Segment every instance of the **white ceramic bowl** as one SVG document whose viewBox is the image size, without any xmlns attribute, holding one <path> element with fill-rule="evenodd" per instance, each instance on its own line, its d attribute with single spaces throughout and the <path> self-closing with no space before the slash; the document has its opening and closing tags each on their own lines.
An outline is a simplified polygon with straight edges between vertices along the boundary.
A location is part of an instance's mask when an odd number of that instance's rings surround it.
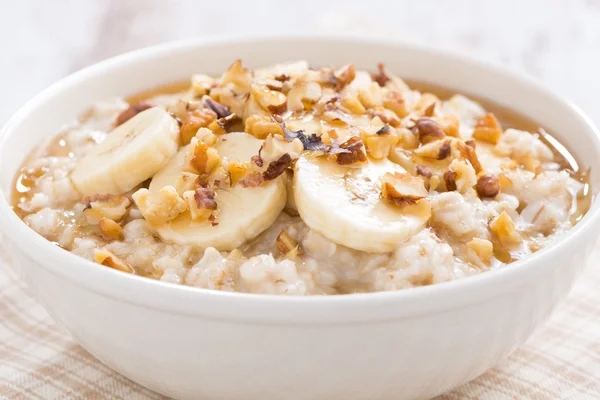
<svg viewBox="0 0 600 400">
<path fill-rule="evenodd" d="M 371 69 L 379 62 L 385 62 L 389 70 L 404 77 L 432 82 L 490 99 L 520 111 L 551 128 L 585 167 L 592 167 L 592 187 L 600 187 L 600 143 L 594 125 L 574 107 L 529 79 L 466 58 L 409 45 L 377 41 L 326 37 L 306 38 L 231 40 L 206 40 L 166 45 L 130 53 L 87 68 L 53 85 L 24 106 L 5 126 L 0 136 L 0 226 L 31 289 L 53 317 L 63 325 L 81 345 L 108 366 L 146 387 L 177 398 L 318 399 L 428 398 L 473 379 L 521 345 L 566 295 L 590 254 L 600 226 L 597 201 L 582 221 L 556 244 L 510 266 L 453 282 L 395 292 L 307 298 L 218 292 L 167 284 L 118 272 L 74 256 L 35 234 L 11 211 L 8 202 L 12 179 L 28 151 L 99 99 L 134 93 L 164 83 L 187 79 L 192 72 L 219 73 L 238 57 L 251 67 L 304 58 L 316 65 L 355 63 L 357 67 Z"/>
</svg>

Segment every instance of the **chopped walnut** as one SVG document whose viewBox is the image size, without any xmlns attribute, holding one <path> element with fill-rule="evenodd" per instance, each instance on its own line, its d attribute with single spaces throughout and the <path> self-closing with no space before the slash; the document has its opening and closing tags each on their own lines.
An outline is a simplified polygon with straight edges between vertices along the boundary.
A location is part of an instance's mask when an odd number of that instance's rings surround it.
<svg viewBox="0 0 600 400">
<path fill-rule="evenodd" d="M 495 197 L 499 193 L 500 189 L 500 183 L 499 178 L 495 175 L 491 174 L 487 174 L 480 177 L 479 178 L 476 185 L 476 190 L 479 196 L 483 198 L 490 198 Z"/>
<path fill-rule="evenodd" d="M 178 194 L 181 195 L 185 192 L 191 190 L 195 190 L 195 188 L 199 186 L 200 180 L 200 176 L 196 174 L 188 172 L 182 172 L 178 177 L 175 184 L 175 188 Z"/>
<path fill-rule="evenodd" d="M 506 212 L 507 211 L 502 211 L 499 216 L 492 220 L 489 225 L 490 229 L 494 234 L 499 241 L 504 245 L 513 245 L 521 243 L 522 239 L 519 233 L 516 229 L 514 221 L 511 218 Z"/>
<path fill-rule="evenodd" d="M 474 146 L 469 145 L 464 142 L 458 140 L 455 141 L 459 154 L 470 162 L 474 169 L 476 173 L 481 172 L 483 168 L 479 160 Z"/>
<path fill-rule="evenodd" d="M 209 91 L 215 84 L 215 80 L 207 75 L 201 74 L 194 74 L 191 78 L 191 86 L 192 90 L 196 96 L 200 96 L 207 95 Z"/>
<path fill-rule="evenodd" d="M 358 98 L 350 94 L 346 94 L 346 95 L 342 97 L 341 104 L 344 108 L 351 112 L 355 114 L 364 114 L 366 111 L 365 107 L 362 104 L 358 99 Z"/>
<path fill-rule="evenodd" d="M 285 153 L 278 159 L 270 162 L 267 168 L 263 173 L 263 178 L 265 181 L 272 180 L 278 177 L 282 174 L 291 166 L 292 162 L 292 157 L 289 153 Z"/>
<path fill-rule="evenodd" d="M 228 165 L 228 171 L 230 179 L 231 185 L 235 185 L 243 179 L 249 169 L 249 162 L 243 162 L 245 163 L 237 162 L 230 162 Z"/>
<path fill-rule="evenodd" d="M 103 194 L 98 194 L 90 196 L 86 196 L 81 200 L 84 205 L 84 210 L 83 212 L 90 224 L 98 224 L 103 217 L 111 219 L 115 221 L 120 221 L 125 215 L 131 202 L 127 197 L 121 195 Z"/>
<path fill-rule="evenodd" d="M 431 93 L 422 93 L 421 97 L 415 106 L 416 111 L 421 115 L 426 116 L 427 111 L 428 112 L 432 113 L 439 101 L 438 97 Z"/>
<path fill-rule="evenodd" d="M 452 148 L 451 146 L 451 142 L 449 141 L 444 141 L 439 148 L 439 151 L 437 156 L 437 160 L 442 160 L 450 156 Z"/>
<path fill-rule="evenodd" d="M 473 136 L 475 139 L 485 141 L 494 144 L 498 142 L 502 134 L 502 129 L 500 124 L 496 117 L 491 113 L 486 113 L 483 117 L 479 118 L 477 122 L 473 131 Z"/>
<path fill-rule="evenodd" d="M 110 239 L 118 240 L 122 239 L 122 228 L 118 223 L 111 219 L 104 217 L 102 217 L 99 222 L 99 227 L 102 234 L 106 237 Z"/>
<path fill-rule="evenodd" d="M 416 174 L 419 175 L 420 175 L 426 178 L 430 178 L 432 177 L 432 173 L 429 169 L 425 167 L 420 165 L 416 165 Z"/>
<path fill-rule="evenodd" d="M 219 119 L 225 118 L 232 114 L 232 111 L 225 105 L 221 104 L 208 96 L 203 96 L 202 100 L 205 108 L 212 110 L 216 114 Z"/>
<path fill-rule="evenodd" d="M 446 136 L 444 132 L 438 123 L 432 119 L 427 117 L 420 117 L 416 122 L 412 129 L 415 134 L 417 134 L 421 143 L 426 144 L 442 139 Z"/>
<path fill-rule="evenodd" d="M 406 117 L 409 113 L 404 97 L 400 91 L 389 90 L 384 98 L 383 102 L 383 106 L 388 109 L 394 112 L 398 117 L 402 118 Z"/>
<path fill-rule="evenodd" d="M 466 160 L 462 159 L 454 159 L 449 166 L 450 170 L 454 172 L 456 176 L 453 176 L 454 185 L 456 189 L 451 189 L 457 191 L 463 194 L 472 189 L 477 182 L 477 177 L 474 168 Z"/>
<path fill-rule="evenodd" d="M 473 238 L 472 240 L 466 243 L 467 245 L 477 256 L 484 264 L 489 264 L 493 256 L 493 244 L 488 240 L 483 239 L 479 238 Z"/>
<path fill-rule="evenodd" d="M 283 131 L 277 122 L 273 121 L 271 117 L 267 116 L 253 115 L 245 120 L 245 132 L 249 133 L 259 139 L 265 139 L 269 134 L 278 135 L 282 135 Z"/>
<path fill-rule="evenodd" d="M 435 101 L 434 103 L 433 101 L 423 112 L 423 116 L 428 117 L 433 117 L 435 113 L 436 105 Z"/>
<path fill-rule="evenodd" d="M 208 129 L 219 135 L 228 133 L 229 127 L 238 119 L 237 114 L 233 113 L 226 117 L 217 119 L 212 122 L 208 125 Z"/>
<path fill-rule="evenodd" d="M 94 249 L 94 261 L 99 264 L 118 270 L 122 272 L 130 273 L 134 273 L 134 269 L 126 262 L 122 260 L 115 255 L 109 251 L 101 249 Z"/>
<path fill-rule="evenodd" d="M 449 170 L 444 173 L 443 177 L 445 185 L 447 191 L 452 191 L 457 190 L 456 180 L 457 174 L 455 171 Z"/>
<path fill-rule="evenodd" d="M 399 139 L 395 131 L 391 129 L 390 130 L 388 125 L 381 129 L 388 128 L 385 133 L 379 133 L 379 131 L 374 135 L 366 136 L 362 138 L 367 149 L 368 154 L 375 159 L 381 159 L 387 157 L 391 149 L 397 144 Z"/>
<path fill-rule="evenodd" d="M 287 105 L 289 110 L 294 111 L 299 111 L 309 107 L 313 104 L 318 102 L 322 95 L 322 90 L 320 84 L 313 82 L 301 82 L 300 84 L 292 88 L 289 92 Z"/>
<path fill-rule="evenodd" d="M 444 133 L 445 135 L 460 138 L 460 132 L 459 130 L 460 126 L 460 122 L 457 116 L 453 114 L 448 114 L 435 118 L 438 124 Z"/>
<path fill-rule="evenodd" d="M 338 92 L 347 85 L 353 81 L 356 75 L 356 70 L 353 64 L 349 64 L 340 68 L 334 72 L 335 82 L 335 88 Z"/>
<path fill-rule="evenodd" d="M 398 117 L 393 111 L 386 109 L 382 107 L 375 107 L 371 110 L 371 114 L 375 117 L 379 117 L 383 122 L 390 125 L 394 127 L 401 127 L 401 121 Z"/>
<path fill-rule="evenodd" d="M 365 108 L 371 108 L 383 105 L 383 97 L 382 93 L 381 88 L 378 83 L 372 82 L 366 87 L 359 87 L 358 92 L 358 98 Z"/>
<path fill-rule="evenodd" d="M 384 64 L 382 63 L 377 64 L 378 69 L 378 73 L 372 75 L 372 79 L 376 82 L 381 86 L 385 86 L 386 88 L 401 91 L 406 91 L 410 90 L 407 84 L 403 80 L 396 76 L 387 72 Z"/>
<path fill-rule="evenodd" d="M 392 173 L 388 172 L 382 178 L 382 198 L 387 200 L 398 206 L 403 206 L 413 204 L 427 196 L 428 192 L 425 186 L 423 179 L 419 178 L 407 173 L 402 173 L 396 172 Z"/>
<path fill-rule="evenodd" d="M 183 194 L 183 198 L 185 201 L 190 212 L 190 215 L 193 220 L 207 220 L 218 207 L 215 197 L 216 195 L 213 189 L 199 187 L 192 191 L 187 191 Z"/>
<path fill-rule="evenodd" d="M 190 147 L 186 155 L 182 170 L 184 172 L 188 172 L 200 175 L 208 175 L 220 162 L 220 158 L 216 149 L 207 145 L 196 138 L 193 138 L 191 142 Z"/>
<path fill-rule="evenodd" d="M 259 105 L 273 114 L 281 114 L 286 111 L 287 107 L 287 96 L 279 91 L 271 90 L 265 86 L 261 87 L 256 84 L 251 84 L 251 96 L 257 101 Z"/>
<path fill-rule="evenodd" d="M 214 132 L 207 128 L 200 128 L 196 134 L 195 137 L 196 138 L 201 142 L 207 145 L 208 146 L 215 146 L 217 142 L 217 135 L 214 134 Z"/>
<path fill-rule="evenodd" d="M 242 64 L 241 60 L 236 60 L 222 76 L 221 81 L 223 85 L 231 84 L 233 87 L 233 89 L 236 93 L 241 94 L 248 93 L 252 82 L 252 75 L 248 69 L 244 68 Z"/>
<path fill-rule="evenodd" d="M 150 104 L 141 102 L 143 103 L 132 104 L 125 110 L 118 115 L 115 121 L 114 125 L 117 126 L 121 125 L 138 114 L 152 107 Z"/>
<path fill-rule="evenodd" d="M 300 139 L 296 138 L 289 141 L 284 137 L 280 135 L 269 135 L 264 141 L 259 153 L 259 157 L 262 163 L 265 165 L 280 159 L 285 154 L 289 154 L 292 161 L 298 158 L 304 150 L 304 146 Z"/>
<path fill-rule="evenodd" d="M 213 111 L 209 109 L 197 109 L 188 114 L 186 119 L 182 121 L 182 125 L 179 132 L 180 138 L 180 144 L 183 146 L 189 144 L 193 137 L 196 135 L 200 128 L 208 127 L 211 123 L 217 119 L 217 114 Z"/>
<path fill-rule="evenodd" d="M 140 211 L 148 223 L 154 225 L 159 225 L 174 219 L 187 210 L 186 202 L 181 198 L 173 186 L 164 186 L 158 193 L 153 193 L 146 189 L 138 189 L 132 196 Z"/>
<path fill-rule="evenodd" d="M 357 136 L 353 136 L 339 146 L 342 149 L 348 150 L 349 152 L 338 153 L 336 156 L 336 160 L 338 164 L 342 165 L 355 167 L 359 167 L 363 165 L 368 162 L 366 154 L 364 145 L 361 138 Z"/>
</svg>

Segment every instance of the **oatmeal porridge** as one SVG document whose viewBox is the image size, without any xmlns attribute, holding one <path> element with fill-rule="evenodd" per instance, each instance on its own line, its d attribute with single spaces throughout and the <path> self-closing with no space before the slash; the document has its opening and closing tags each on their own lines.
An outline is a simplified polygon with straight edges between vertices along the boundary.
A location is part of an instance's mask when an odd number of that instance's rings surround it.
<svg viewBox="0 0 600 400">
<path fill-rule="evenodd" d="M 221 76 L 193 75 L 190 82 L 156 89 L 130 98 L 111 99 L 95 104 L 88 112 L 40 145 L 28 158 L 16 178 L 13 209 L 36 232 L 68 251 L 112 269 L 173 283 L 209 289 L 253 293 L 306 295 L 388 291 L 449 281 L 498 268 L 529 255 L 550 244 L 579 221 L 590 203 L 586 174 L 557 141 L 532 122 L 485 101 L 416 82 L 408 84 L 379 65 L 373 74 L 351 66 L 315 69 L 303 61 L 250 70 L 237 60 Z"/>
</svg>

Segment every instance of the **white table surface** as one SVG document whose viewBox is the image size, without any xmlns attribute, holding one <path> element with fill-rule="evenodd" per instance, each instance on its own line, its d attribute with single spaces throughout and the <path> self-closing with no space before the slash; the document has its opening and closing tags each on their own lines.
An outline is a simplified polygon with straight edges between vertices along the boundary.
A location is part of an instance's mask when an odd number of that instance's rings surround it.
<svg viewBox="0 0 600 400">
<path fill-rule="evenodd" d="M 306 0 L 287 3 L 282 0 L 240 0 L 218 1 L 165 0 L 0 0 L 0 45 L 3 55 L 0 59 L 0 122 L 4 122 L 21 104 L 52 82 L 78 69 L 102 59 L 140 47 L 178 39 L 209 35 L 238 34 L 324 32 L 349 32 L 374 36 L 388 36 L 466 52 L 535 76 L 552 88 L 578 104 L 596 120 L 600 122 L 600 110 L 595 105 L 600 87 L 600 0 L 344 0 Z"/>
</svg>

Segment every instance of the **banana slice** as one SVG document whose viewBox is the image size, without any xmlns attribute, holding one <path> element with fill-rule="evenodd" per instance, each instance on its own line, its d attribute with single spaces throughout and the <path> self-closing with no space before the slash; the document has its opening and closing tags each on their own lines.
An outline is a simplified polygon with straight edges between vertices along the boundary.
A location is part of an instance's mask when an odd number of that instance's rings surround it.
<svg viewBox="0 0 600 400">
<path fill-rule="evenodd" d="M 416 204 L 400 208 L 381 200 L 381 177 L 388 172 L 406 172 L 403 168 L 385 159 L 379 161 L 369 160 L 368 164 L 361 168 L 346 168 L 326 158 L 306 155 L 296 160 L 294 179 L 294 191 L 296 207 L 303 220 L 310 228 L 334 242 L 358 250 L 369 252 L 389 252 L 394 250 L 398 244 L 424 228 L 430 216 L 430 208 L 427 201 L 421 201 Z"/>
<path fill-rule="evenodd" d="M 162 108 L 154 107 L 140 113 L 135 116 L 109 133 L 106 139 L 95 147 L 81 159 L 77 163 L 71 174 L 71 180 L 81 195 L 104 194 L 120 194 L 128 191 L 149 178 L 166 165 L 177 152 L 179 127 L 175 119 Z"/>
<path fill-rule="evenodd" d="M 230 251 L 258 235 L 271 226 L 286 205 L 286 184 L 287 174 L 283 175 L 258 187 L 243 187 L 238 184 L 228 189 L 215 189 L 218 212 L 218 225 L 214 226 L 208 221 L 193 221 L 188 211 L 173 220 L 161 225 L 152 227 L 164 241 L 184 245 L 192 245 L 202 248 L 213 247 L 220 251 Z M 227 158 L 231 161 L 245 162 L 258 153 L 263 141 L 242 132 L 237 132 L 218 136 L 218 141 L 215 147 L 222 158 Z M 180 174 L 188 147 L 184 147 L 166 167 L 155 175 L 149 187 L 150 192 L 158 191 L 165 186 L 173 186 Z"/>
</svg>

